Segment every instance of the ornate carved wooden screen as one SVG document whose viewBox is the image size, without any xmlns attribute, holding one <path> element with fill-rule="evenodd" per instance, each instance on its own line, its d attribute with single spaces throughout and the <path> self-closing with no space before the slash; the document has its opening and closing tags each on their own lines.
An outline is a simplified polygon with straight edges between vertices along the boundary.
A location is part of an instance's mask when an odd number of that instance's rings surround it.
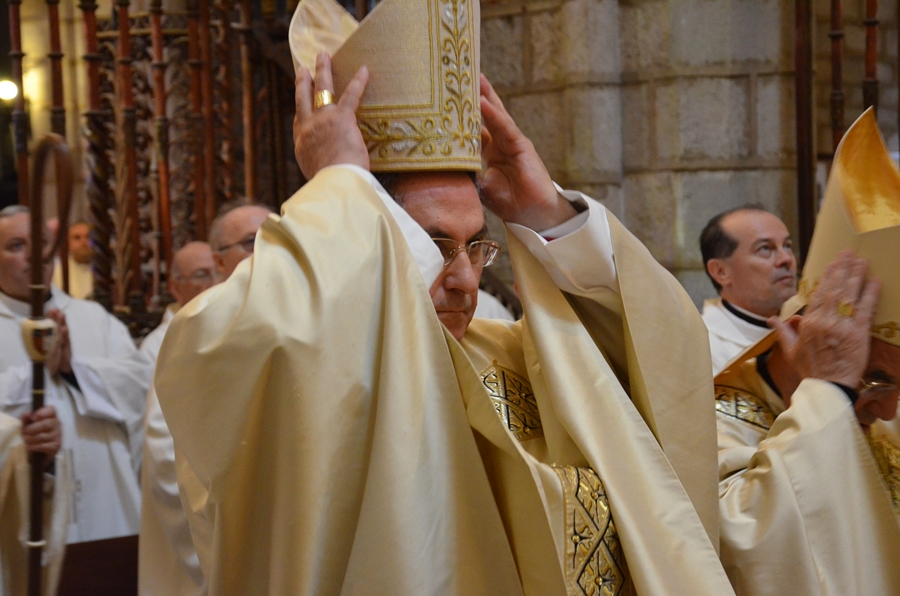
<svg viewBox="0 0 900 596">
<path fill-rule="evenodd" d="M 165 279 L 172 252 L 190 240 L 206 239 L 212 218 L 223 203 L 234 201 L 260 202 L 275 209 L 301 185 L 302 179 L 293 158 L 291 128 L 293 113 L 293 74 L 286 38 L 290 7 L 269 2 L 188 0 L 184 12 L 164 12 L 160 0 L 153 0 L 149 14 L 130 13 L 127 0 L 117 0 L 116 11 L 108 18 L 96 18 L 94 1 L 82 1 L 87 52 L 89 99 L 85 120 L 90 174 L 88 191 L 95 249 L 95 298 L 129 323 L 135 336 L 144 334 L 153 324 L 167 302 Z"/>
<path fill-rule="evenodd" d="M 298 0 L 172 0 L 181 11 L 165 10 L 169 2 L 149 0 L 149 12 L 132 12 L 130 0 L 105 0 L 102 12 L 96 0 L 81 0 L 87 81 L 87 110 L 82 114 L 88 170 L 87 193 L 94 250 L 94 299 L 125 321 L 134 336 L 141 337 L 156 325 L 170 299 L 165 289 L 173 252 L 191 240 L 206 240 L 212 219 L 225 202 L 241 201 L 265 204 L 275 209 L 304 183 L 293 156 L 294 73 L 287 40 L 288 23 Z M 57 14 L 51 9 L 49 28 L 57 33 L 51 54 L 54 77 L 52 118 L 54 129 L 65 129 L 60 64 L 63 56 L 59 49 Z M 27 183 L 26 120 L 19 103 L 15 118 L 20 183 Z M 19 0 L 10 0 L 14 66 L 22 68 L 17 35 Z M 379 0 L 340 0 L 361 21 Z M 494 286 L 487 274 L 484 286 L 518 313 L 520 308 L 513 293 Z"/>
</svg>

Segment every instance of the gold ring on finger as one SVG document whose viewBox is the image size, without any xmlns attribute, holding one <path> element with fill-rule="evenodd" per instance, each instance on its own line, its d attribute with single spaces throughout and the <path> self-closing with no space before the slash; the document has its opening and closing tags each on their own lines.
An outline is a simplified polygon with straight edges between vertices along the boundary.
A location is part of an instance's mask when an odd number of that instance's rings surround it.
<svg viewBox="0 0 900 596">
<path fill-rule="evenodd" d="M 315 93 L 314 98 L 314 105 L 315 109 L 319 109 L 325 106 L 334 104 L 334 95 L 332 91 L 326 90 L 320 90 Z"/>
<path fill-rule="evenodd" d="M 854 305 L 850 302 L 846 301 L 840 301 L 837 306 L 837 314 L 842 317 L 851 318 L 855 315 L 855 309 Z"/>
</svg>

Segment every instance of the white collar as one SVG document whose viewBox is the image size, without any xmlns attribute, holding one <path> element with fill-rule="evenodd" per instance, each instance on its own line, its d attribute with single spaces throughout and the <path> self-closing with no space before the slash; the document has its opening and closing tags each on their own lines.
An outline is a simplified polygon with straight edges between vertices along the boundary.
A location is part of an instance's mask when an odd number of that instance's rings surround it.
<svg viewBox="0 0 900 596">
<path fill-rule="evenodd" d="M 30 302 L 18 300 L 0 291 L 0 316 L 4 316 L 14 318 L 25 318 L 31 316 L 31 307 Z M 72 299 L 55 285 L 51 285 L 51 296 L 44 304 L 44 311 L 53 308 L 64 310 Z"/>
</svg>

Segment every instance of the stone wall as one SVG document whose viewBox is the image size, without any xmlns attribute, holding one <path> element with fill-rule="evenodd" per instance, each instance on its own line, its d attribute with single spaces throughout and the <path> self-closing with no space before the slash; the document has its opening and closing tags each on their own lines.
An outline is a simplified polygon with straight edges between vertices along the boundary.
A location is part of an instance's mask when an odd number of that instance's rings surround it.
<svg viewBox="0 0 900 596">
<path fill-rule="evenodd" d="M 557 182 L 596 196 L 640 238 L 660 262 L 675 273 L 697 302 L 714 293 L 702 270 L 697 239 L 704 223 L 719 211 L 748 202 L 762 202 L 794 226 L 795 192 L 794 106 L 792 64 L 793 3 L 780 0 L 503 0 L 482 3 L 482 68 L 493 81 L 517 122 L 535 143 Z"/>
<path fill-rule="evenodd" d="M 697 239 L 707 220 L 722 210 L 749 202 L 760 202 L 784 218 L 794 228 L 796 199 L 793 74 L 792 69 L 793 3 L 774 0 L 631 0 L 621 3 L 620 36 L 622 43 L 623 164 L 626 225 L 639 236 L 662 264 L 674 272 L 697 301 L 715 294 L 703 271 Z"/>
<path fill-rule="evenodd" d="M 622 188 L 622 116 L 619 30 L 619 4 L 614 0 L 482 0 L 482 69 L 493 84 L 518 125 L 535 144 L 554 179 L 564 187 L 583 191 L 605 204 L 615 214 L 621 216 L 624 211 Z M 497 273 L 508 282 L 509 276 L 500 263 Z M 491 228 L 500 228 L 496 221 Z"/>
<path fill-rule="evenodd" d="M 661 263 L 676 274 L 697 303 L 715 294 L 703 271 L 697 239 L 704 224 L 717 212 L 749 202 L 760 202 L 777 214 L 796 232 L 796 168 L 793 54 L 794 1 L 772 0 L 482 0 L 482 69 L 492 79 L 515 119 L 534 142 L 557 182 L 597 197 L 639 237 Z M 898 151 L 897 3 L 879 2 L 879 123 L 892 151 Z M 825 164 L 831 151 L 830 112 L 830 0 L 815 0 L 814 37 L 816 150 Z M 843 0 L 845 38 L 844 55 L 845 126 L 862 113 L 862 81 L 864 74 L 864 0 Z"/>
</svg>

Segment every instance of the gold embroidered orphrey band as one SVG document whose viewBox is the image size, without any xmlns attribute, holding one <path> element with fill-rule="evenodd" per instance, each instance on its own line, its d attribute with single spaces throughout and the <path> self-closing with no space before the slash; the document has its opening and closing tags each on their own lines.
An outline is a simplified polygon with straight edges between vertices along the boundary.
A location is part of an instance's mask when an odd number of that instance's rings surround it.
<svg viewBox="0 0 900 596">
<path fill-rule="evenodd" d="M 370 154 L 373 171 L 401 171 L 431 167 L 430 162 L 440 163 L 440 169 L 481 170 L 481 122 L 479 100 L 480 95 L 475 50 L 476 23 L 469 11 L 469 4 L 464 0 L 440 0 L 431 4 L 429 19 L 438 19 L 439 50 L 440 54 L 439 81 L 433 83 L 432 88 L 438 95 L 435 113 L 405 117 L 393 114 L 378 114 L 376 109 L 361 108 L 358 123 Z M 428 29 L 432 34 L 436 34 L 433 20 Z M 436 5 L 438 15 L 431 12 Z"/>
<path fill-rule="evenodd" d="M 894 512 L 900 517 L 900 449 L 883 436 L 874 437 L 868 436 L 871 449 L 886 486 L 891 496 Z"/>
<path fill-rule="evenodd" d="M 598 475 L 591 468 L 553 465 L 562 485 L 565 504 L 566 536 L 565 571 L 569 595 L 581 596 L 620 596 L 627 582 L 627 572 L 624 555 L 614 523 L 604 487 Z"/>
<path fill-rule="evenodd" d="M 718 385 L 715 388 L 716 410 L 724 415 L 743 421 L 768 431 L 774 422 L 776 416 L 763 400 L 752 394 L 740 389 Z"/>
<path fill-rule="evenodd" d="M 528 380 L 494 361 L 493 365 L 482 371 L 481 376 L 482 382 L 489 393 L 495 410 L 507 428 L 520 442 L 543 436 L 543 430 L 535 396 Z"/>
</svg>

